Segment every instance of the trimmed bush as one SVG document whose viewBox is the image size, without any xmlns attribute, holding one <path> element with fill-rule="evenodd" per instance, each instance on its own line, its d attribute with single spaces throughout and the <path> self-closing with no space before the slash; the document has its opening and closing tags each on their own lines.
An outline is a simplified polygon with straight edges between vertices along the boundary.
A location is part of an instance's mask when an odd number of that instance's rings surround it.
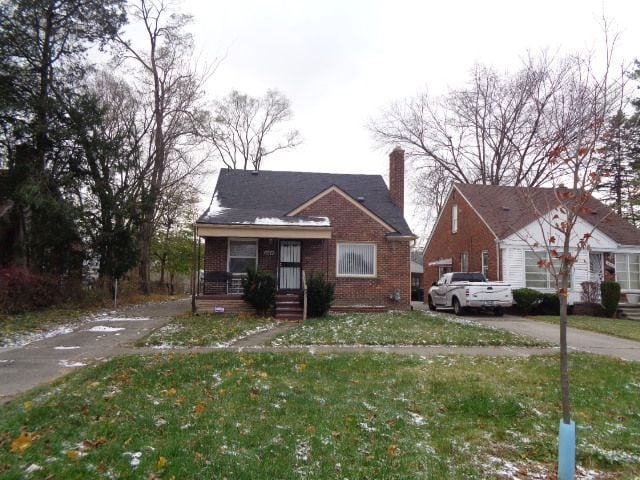
<svg viewBox="0 0 640 480">
<path fill-rule="evenodd" d="M 312 274 L 307 280 L 307 316 L 313 318 L 325 316 L 329 310 L 334 298 L 335 285 L 325 280 L 324 276 Z"/>
<path fill-rule="evenodd" d="M 525 315 L 532 314 L 542 302 L 544 294 L 536 290 L 529 288 L 522 288 L 518 289 L 514 289 L 512 292 L 515 304 L 515 310 L 519 313 Z"/>
<path fill-rule="evenodd" d="M 560 302 L 559 298 L 557 294 L 542 294 L 541 293 L 542 297 L 541 301 L 535 310 L 535 314 L 546 315 L 560 315 Z"/>
<path fill-rule="evenodd" d="M 244 292 L 242 298 L 252 305 L 256 310 L 257 314 L 264 316 L 274 307 L 276 294 L 276 281 L 274 277 L 271 273 L 265 272 L 259 269 L 247 271 L 247 275 L 242 282 Z"/>
<path fill-rule="evenodd" d="M 611 281 L 603 281 L 600 286 L 601 294 L 602 304 L 604 308 L 606 316 L 610 317 L 614 316 L 617 310 L 620 298 L 621 288 L 619 283 Z"/>
</svg>

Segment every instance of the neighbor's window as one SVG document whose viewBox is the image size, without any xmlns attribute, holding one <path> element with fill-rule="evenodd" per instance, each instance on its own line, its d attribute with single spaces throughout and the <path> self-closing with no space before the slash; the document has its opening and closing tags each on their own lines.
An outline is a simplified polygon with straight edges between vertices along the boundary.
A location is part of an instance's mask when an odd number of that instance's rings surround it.
<svg viewBox="0 0 640 480">
<path fill-rule="evenodd" d="M 256 269 L 257 265 L 257 252 L 258 254 L 257 240 L 251 239 L 229 239 L 228 258 L 228 273 L 244 274 L 250 269 Z"/>
<path fill-rule="evenodd" d="M 461 272 L 468 272 L 469 270 L 469 256 L 468 252 L 462 252 L 461 255 L 460 260 L 461 268 Z"/>
<path fill-rule="evenodd" d="M 452 209 L 452 222 L 451 226 L 452 230 L 452 233 L 456 233 L 458 229 L 458 206 L 453 204 Z"/>
<path fill-rule="evenodd" d="M 548 258 L 546 252 L 536 252 L 528 250 L 529 251 L 525 251 L 525 286 L 529 288 L 549 289 L 556 288 L 554 276 L 547 268 L 542 268 L 538 266 L 538 260 Z M 560 260 L 554 257 L 552 260 L 556 273 L 560 267 Z M 571 276 L 569 276 L 569 286 L 571 286 Z"/>
<path fill-rule="evenodd" d="M 372 277 L 376 276 L 376 245 L 367 243 L 337 243 L 337 276 L 360 277 Z"/>
<path fill-rule="evenodd" d="M 615 253 L 615 272 L 616 280 L 620 285 L 622 289 L 629 290 L 633 290 L 640 289 L 640 254 L 633 253 L 629 254 L 623 254 Z"/>
<path fill-rule="evenodd" d="M 485 278 L 488 279 L 489 267 L 489 254 L 488 250 L 483 250 L 481 255 L 482 267 L 482 272 Z"/>
</svg>

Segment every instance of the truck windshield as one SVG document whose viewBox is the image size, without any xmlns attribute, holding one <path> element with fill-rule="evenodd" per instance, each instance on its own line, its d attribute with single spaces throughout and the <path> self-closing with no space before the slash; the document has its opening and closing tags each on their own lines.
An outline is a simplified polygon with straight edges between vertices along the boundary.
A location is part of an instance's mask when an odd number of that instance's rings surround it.
<svg viewBox="0 0 640 480">
<path fill-rule="evenodd" d="M 452 276 L 451 282 L 485 282 L 486 280 L 482 273 L 477 272 L 475 273 L 454 273 Z"/>
</svg>

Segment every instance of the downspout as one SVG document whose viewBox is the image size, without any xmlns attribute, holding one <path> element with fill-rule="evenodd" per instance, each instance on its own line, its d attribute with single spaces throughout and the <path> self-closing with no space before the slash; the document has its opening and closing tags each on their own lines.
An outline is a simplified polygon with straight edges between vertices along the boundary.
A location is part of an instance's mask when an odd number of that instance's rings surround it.
<svg viewBox="0 0 640 480">
<path fill-rule="evenodd" d="M 500 243 L 498 239 L 496 239 L 496 252 L 497 272 L 497 281 L 501 281 L 502 274 L 500 266 Z"/>
</svg>

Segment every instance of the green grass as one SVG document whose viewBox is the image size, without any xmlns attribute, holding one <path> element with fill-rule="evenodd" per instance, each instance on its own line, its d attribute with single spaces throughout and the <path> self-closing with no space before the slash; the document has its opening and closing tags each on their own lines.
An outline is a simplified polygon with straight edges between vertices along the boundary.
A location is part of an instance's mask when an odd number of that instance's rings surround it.
<svg viewBox="0 0 640 480">
<path fill-rule="evenodd" d="M 256 479 L 333 478 L 428 479 L 498 478 L 504 460 L 537 478 L 553 477 L 559 415 L 558 357 L 510 358 L 437 357 L 428 359 L 370 353 L 357 355 L 265 354 L 240 355 L 222 352 L 210 354 L 119 358 L 83 369 L 46 388 L 34 391 L 0 407 L 0 477 L 4 479 L 33 478 L 131 478 L 194 479 L 211 478 Z M 583 354 L 571 355 L 573 409 L 578 428 L 577 463 L 595 471 L 591 478 L 633 478 L 640 474 L 639 365 Z M 134 457 L 140 464 L 132 467 Z"/>
<path fill-rule="evenodd" d="M 250 332 L 275 326 L 275 320 L 271 318 L 264 318 L 240 316 L 218 315 L 214 314 L 194 316 L 186 314 L 177 317 L 171 322 L 153 332 L 148 336 L 138 342 L 136 346 L 157 346 L 186 347 L 222 345 L 231 340 L 246 335 Z"/>
<path fill-rule="evenodd" d="M 90 309 L 74 308 L 56 308 L 45 311 L 16 314 L 0 314 L 0 347 L 10 343 L 20 336 L 32 333 L 40 332 L 44 332 L 58 326 L 70 323 L 77 320 L 80 317 L 89 313 Z"/>
<path fill-rule="evenodd" d="M 616 319 L 588 316 L 570 315 L 568 318 L 568 325 L 572 327 L 596 332 L 632 340 L 640 341 L 640 321 L 625 319 Z M 560 316 L 531 316 L 530 319 L 556 324 L 560 323 Z"/>
<path fill-rule="evenodd" d="M 45 310 L 15 314 L 0 313 L 0 347 L 13 343 L 22 336 L 37 333 L 42 333 L 60 326 L 73 323 L 82 317 L 109 308 L 109 304 L 97 299 L 94 304 L 73 305 L 53 307 Z M 184 297 L 155 294 L 149 296 L 137 295 L 130 295 L 121 299 L 120 306 L 157 301 L 175 300 Z"/>
<path fill-rule="evenodd" d="M 515 346 L 541 346 L 546 344 L 534 338 L 517 335 L 502 330 L 492 329 L 464 319 L 448 320 L 444 316 L 418 311 L 406 312 L 363 314 L 348 314 L 310 320 L 272 340 L 272 345 L 307 345 L 311 344 L 340 345 L 360 344 L 369 345 L 400 345 L 404 344 L 423 345 L 496 346 L 506 345 Z"/>
</svg>

